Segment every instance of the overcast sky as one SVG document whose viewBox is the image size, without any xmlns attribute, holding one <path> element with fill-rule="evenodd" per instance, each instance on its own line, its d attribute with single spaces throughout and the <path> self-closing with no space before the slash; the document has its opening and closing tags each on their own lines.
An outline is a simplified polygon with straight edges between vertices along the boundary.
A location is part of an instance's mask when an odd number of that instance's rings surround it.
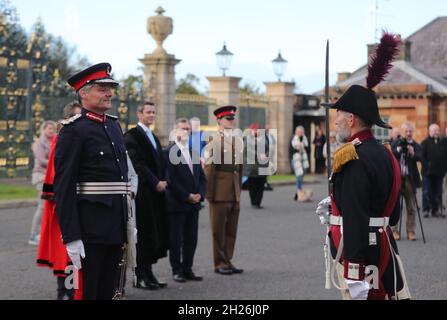
<svg viewBox="0 0 447 320">
<path fill-rule="evenodd" d="M 366 63 L 366 45 L 375 41 L 375 30 L 384 28 L 407 37 L 437 17 L 447 15 L 447 0 L 309 0 L 129 0 L 125 1 L 107 0 L 12 0 L 18 10 L 21 22 L 29 32 L 37 17 L 41 17 L 48 32 L 62 36 L 70 45 L 76 45 L 79 53 L 86 56 L 93 63 L 106 61 L 111 63 L 115 74 L 119 78 L 132 74 L 138 74 L 141 63 L 137 60 L 155 49 L 155 43 L 146 30 L 146 21 L 160 5 L 166 10 L 165 15 L 172 17 L 174 21 L 174 33 L 165 41 L 164 48 L 182 61 L 176 68 L 177 80 L 189 72 L 201 77 L 201 88 L 206 88 L 208 83 L 205 77 L 220 75 L 215 59 L 215 53 L 221 49 L 225 40 L 230 51 L 235 54 L 228 75 L 243 77 L 242 83 L 252 83 L 264 90 L 263 82 L 276 80 L 271 63 L 280 49 L 284 58 L 288 60 L 288 66 L 283 80 L 297 82 L 297 92 L 312 93 L 324 86 L 324 60 L 326 39 L 330 40 L 330 62 L 331 82 L 335 81 L 337 72 L 353 71 Z"/>
</svg>

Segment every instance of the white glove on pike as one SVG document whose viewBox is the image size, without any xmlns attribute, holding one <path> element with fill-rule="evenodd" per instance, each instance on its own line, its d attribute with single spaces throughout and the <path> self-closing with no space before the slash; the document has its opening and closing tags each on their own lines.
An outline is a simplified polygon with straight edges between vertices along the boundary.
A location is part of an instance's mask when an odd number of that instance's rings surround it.
<svg viewBox="0 0 447 320">
<path fill-rule="evenodd" d="M 345 281 L 349 289 L 350 297 L 351 295 L 352 300 L 366 300 L 368 296 L 368 294 L 370 287 L 369 283 L 366 281 L 357 281 L 353 280 L 345 279 Z"/>
<path fill-rule="evenodd" d="M 317 208 L 315 212 L 318 216 L 322 225 L 328 224 L 329 222 L 329 216 L 331 213 L 331 198 L 328 196 L 322 200 L 318 203 Z"/>
<path fill-rule="evenodd" d="M 81 257 L 85 259 L 85 251 L 84 246 L 82 240 L 78 240 L 71 242 L 66 245 L 67 252 L 72 262 L 74 267 L 78 270 L 82 269 L 81 261 Z"/>
</svg>

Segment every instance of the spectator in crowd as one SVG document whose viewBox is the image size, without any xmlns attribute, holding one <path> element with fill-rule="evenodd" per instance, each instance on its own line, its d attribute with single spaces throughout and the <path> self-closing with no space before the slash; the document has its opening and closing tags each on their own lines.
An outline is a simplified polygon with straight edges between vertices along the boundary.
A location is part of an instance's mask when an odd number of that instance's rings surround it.
<svg viewBox="0 0 447 320">
<path fill-rule="evenodd" d="M 150 101 L 146 101 L 137 108 L 137 116 L 139 121 L 136 127 L 128 131 L 124 138 L 130 159 L 138 176 L 138 192 L 135 199 L 136 205 L 137 245 L 137 265 L 135 271 L 134 287 L 150 290 L 165 288 L 167 284 L 158 280 L 153 273 L 152 266 L 160 259 L 166 257 L 169 246 L 169 233 L 168 219 L 165 207 L 165 192 L 167 185 L 166 176 L 166 162 L 160 142 L 149 127 L 155 122 L 156 114 L 156 105 Z"/>
<path fill-rule="evenodd" d="M 190 119 L 191 129 L 189 141 L 189 148 L 194 150 L 193 156 L 194 158 L 198 155 L 197 159 L 192 159 L 194 164 L 198 163 L 199 162 L 199 160 L 202 165 L 203 168 L 204 164 L 204 149 L 206 145 L 206 142 L 204 138 L 204 135 L 200 128 L 200 120 L 198 117 L 194 117 Z"/>
<path fill-rule="evenodd" d="M 422 149 L 422 154 L 423 162 L 422 160 L 423 190 L 423 205 L 424 217 L 428 218 L 431 214 L 432 217 L 445 217 L 445 215 L 438 212 L 441 207 L 442 188 L 443 178 L 445 173 L 446 159 L 447 152 L 444 143 L 441 142 L 440 135 L 440 129 L 438 124 L 431 124 L 429 128 L 429 136 L 421 143 Z"/>
<path fill-rule="evenodd" d="M 442 191 L 442 214 L 445 214 L 445 210 L 447 209 L 447 175 L 444 175 Z M 445 131 L 445 135 L 442 141 L 443 144 L 445 149 L 447 150 L 447 127 L 446 125 Z M 445 172 L 447 172 L 447 160 L 445 163 L 446 165 Z"/>
<path fill-rule="evenodd" d="M 34 156 L 34 165 L 32 173 L 32 183 L 38 191 L 37 203 L 37 207 L 33 217 L 30 235 L 28 242 L 31 245 L 39 245 L 41 221 L 43 209 L 43 202 L 41 198 L 41 194 L 47 166 L 49 154 L 51 147 L 51 142 L 56 132 L 56 123 L 52 121 L 44 121 L 40 128 L 40 137 L 33 143 L 32 149 Z"/>
<path fill-rule="evenodd" d="M 267 178 L 269 162 L 269 150 L 268 139 L 265 133 L 260 134 L 259 125 L 256 123 L 250 126 L 250 130 L 247 136 L 244 137 L 244 150 L 246 153 L 243 170 L 243 174 L 248 177 L 248 189 L 252 207 L 258 209 L 262 209 L 261 203 L 262 201 L 265 185 Z"/>
<path fill-rule="evenodd" d="M 270 131 L 270 127 L 267 123 L 265 126 L 265 133 L 268 140 L 269 149 L 269 171 L 270 169 L 269 175 L 272 175 L 276 173 L 277 167 L 276 151 L 277 145 L 276 136 Z M 267 191 L 273 191 L 273 188 L 266 178 L 265 189 Z"/>
<path fill-rule="evenodd" d="M 50 268 L 57 279 L 57 300 L 73 300 L 74 296 L 74 290 L 66 288 L 65 284 L 66 276 L 66 270 L 67 266 L 71 265 L 71 261 L 67 253 L 65 245 L 60 241 L 61 237 L 61 233 L 56 211 L 56 206 L 54 198 L 54 191 L 53 187 L 54 175 L 54 159 L 57 135 L 55 134 L 51 142 L 51 148 L 49 154 L 47 167 L 42 190 L 41 197 L 44 201 L 40 238 L 36 262 L 38 266 Z M 63 113 L 66 120 L 76 115 L 81 113 L 81 105 L 77 100 L 65 105 Z"/>
<path fill-rule="evenodd" d="M 329 135 L 330 151 L 331 164 L 332 162 L 333 164 L 333 157 L 335 152 L 342 144 L 336 138 L 336 133 L 333 131 L 331 131 Z M 326 164 L 327 162 L 327 143 L 325 143 L 324 146 L 323 151 L 323 155 L 326 160 Z"/>
<path fill-rule="evenodd" d="M 415 221 L 417 206 L 416 189 L 421 187 L 421 180 L 419 171 L 417 165 L 422 159 L 422 148 L 413 138 L 414 128 L 412 124 L 407 122 L 401 126 L 403 135 L 400 139 L 394 141 L 392 145 L 391 145 L 393 153 L 399 162 L 401 171 L 401 196 L 403 196 L 405 200 L 407 216 L 406 223 L 407 234 L 408 240 L 414 241 L 416 240 L 415 227 Z M 397 225 L 393 227 L 393 233 L 395 240 L 399 240 L 400 236 Z M 403 209 L 402 207 L 401 207 L 401 214 Z"/>
<path fill-rule="evenodd" d="M 295 134 L 291 141 L 292 159 L 292 167 L 294 171 L 296 178 L 296 186 L 297 190 L 293 200 L 301 202 L 310 201 L 312 194 L 312 190 L 303 189 L 303 184 L 305 172 L 309 169 L 309 163 L 307 151 L 309 145 L 307 137 L 305 135 L 305 130 L 303 126 L 297 126 L 295 130 Z"/>
<path fill-rule="evenodd" d="M 401 135 L 400 134 L 400 129 L 398 128 L 393 128 L 391 131 L 390 137 L 389 141 L 391 146 L 395 141 L 396 141 L 400 139 Z"/>
<path fill-rule="evenodd" d="M 205 199 L 207 181 L 201 163 L 193 163 L 193 154 L 195 151 L 189 147 L 190 127 L 189 120 L 185 118 L 181 118 L 176 121 L 176 125 L 174 141 L 166 150 L 167 166 L 167 175 L 168 187 L 166 191 L 166 204 L 169 215 L 169 222 L 170 228 L 169 232 L 170 238 L 169 258 L 173 275 L 173 280 L 177 282 L 194 281 L 201 281 L 202 277 L 195 274 L 192 270 L 198 235 L 198 230 L 199 212 L 201 208 L 201 204 Z"/>
<path fill-rule="evenodd" d="M 323 152 L 324 146 L 326 142 L 326 137 L 322 131 L 320 127 L 316 127 L 315 137 L 313 143 L 315 147 L 314 154 L 315 159 L 316 163 L 316 173 L 320 174 L 324 173 L 325 167 L 325 156 L 324 158 Z"/>
</svg>

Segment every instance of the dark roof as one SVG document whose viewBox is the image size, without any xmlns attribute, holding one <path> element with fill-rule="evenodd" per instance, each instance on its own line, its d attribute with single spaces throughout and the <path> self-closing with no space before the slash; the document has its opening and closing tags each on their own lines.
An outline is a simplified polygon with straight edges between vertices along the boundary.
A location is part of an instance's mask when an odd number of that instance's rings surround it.
<svg viewBox="0 0 447 320">
<path fill-rule="evenodd" d="M 428 74 L 443 80 L 447 80 L 447 17 L 438 17 L 405 39 L 411 42 L 411 61 L 414 66 Z"/>
<path fill-rule="evenodd" d="M 428 84 L 432 92 L 447 94 L 447 17 L 438 17 L 408 37 L 404 41 L 411 42 L 410 61 L 399 60 L 394 62 L 394 66 L 386 79 L 382 84 Z M 367 65 L 364 65 L 352 73 L 347 79 L 337 82 L 336 86 L 341 87 L 347 87 L 356 84 L 365 85 L 365 81 L 367 73 Z M 320 96 L 322 91 L 315 93 Z"/>
</svg>

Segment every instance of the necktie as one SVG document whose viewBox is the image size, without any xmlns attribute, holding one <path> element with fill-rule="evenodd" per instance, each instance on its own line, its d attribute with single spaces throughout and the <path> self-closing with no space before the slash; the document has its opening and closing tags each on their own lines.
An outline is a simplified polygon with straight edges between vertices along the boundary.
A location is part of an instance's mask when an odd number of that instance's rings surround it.
<svg viewBox="0 0 447 320">
<path fill-rule="evenodd" d="M 184 157 L 192 174 L 193 174 L 193 168 L 191 158 L 189 152 L 189 150 L 187 148 L 183 147 L 182 146 L 181 150 Z"/>
<path fill-rule="evenodd" d="M 155 139 L 151 130 L 149 128 L 146 132 L 147 135 L 153 146 L 155 150 L 156 151 L 157 151 L 157 147 Z"/>
</svg>

